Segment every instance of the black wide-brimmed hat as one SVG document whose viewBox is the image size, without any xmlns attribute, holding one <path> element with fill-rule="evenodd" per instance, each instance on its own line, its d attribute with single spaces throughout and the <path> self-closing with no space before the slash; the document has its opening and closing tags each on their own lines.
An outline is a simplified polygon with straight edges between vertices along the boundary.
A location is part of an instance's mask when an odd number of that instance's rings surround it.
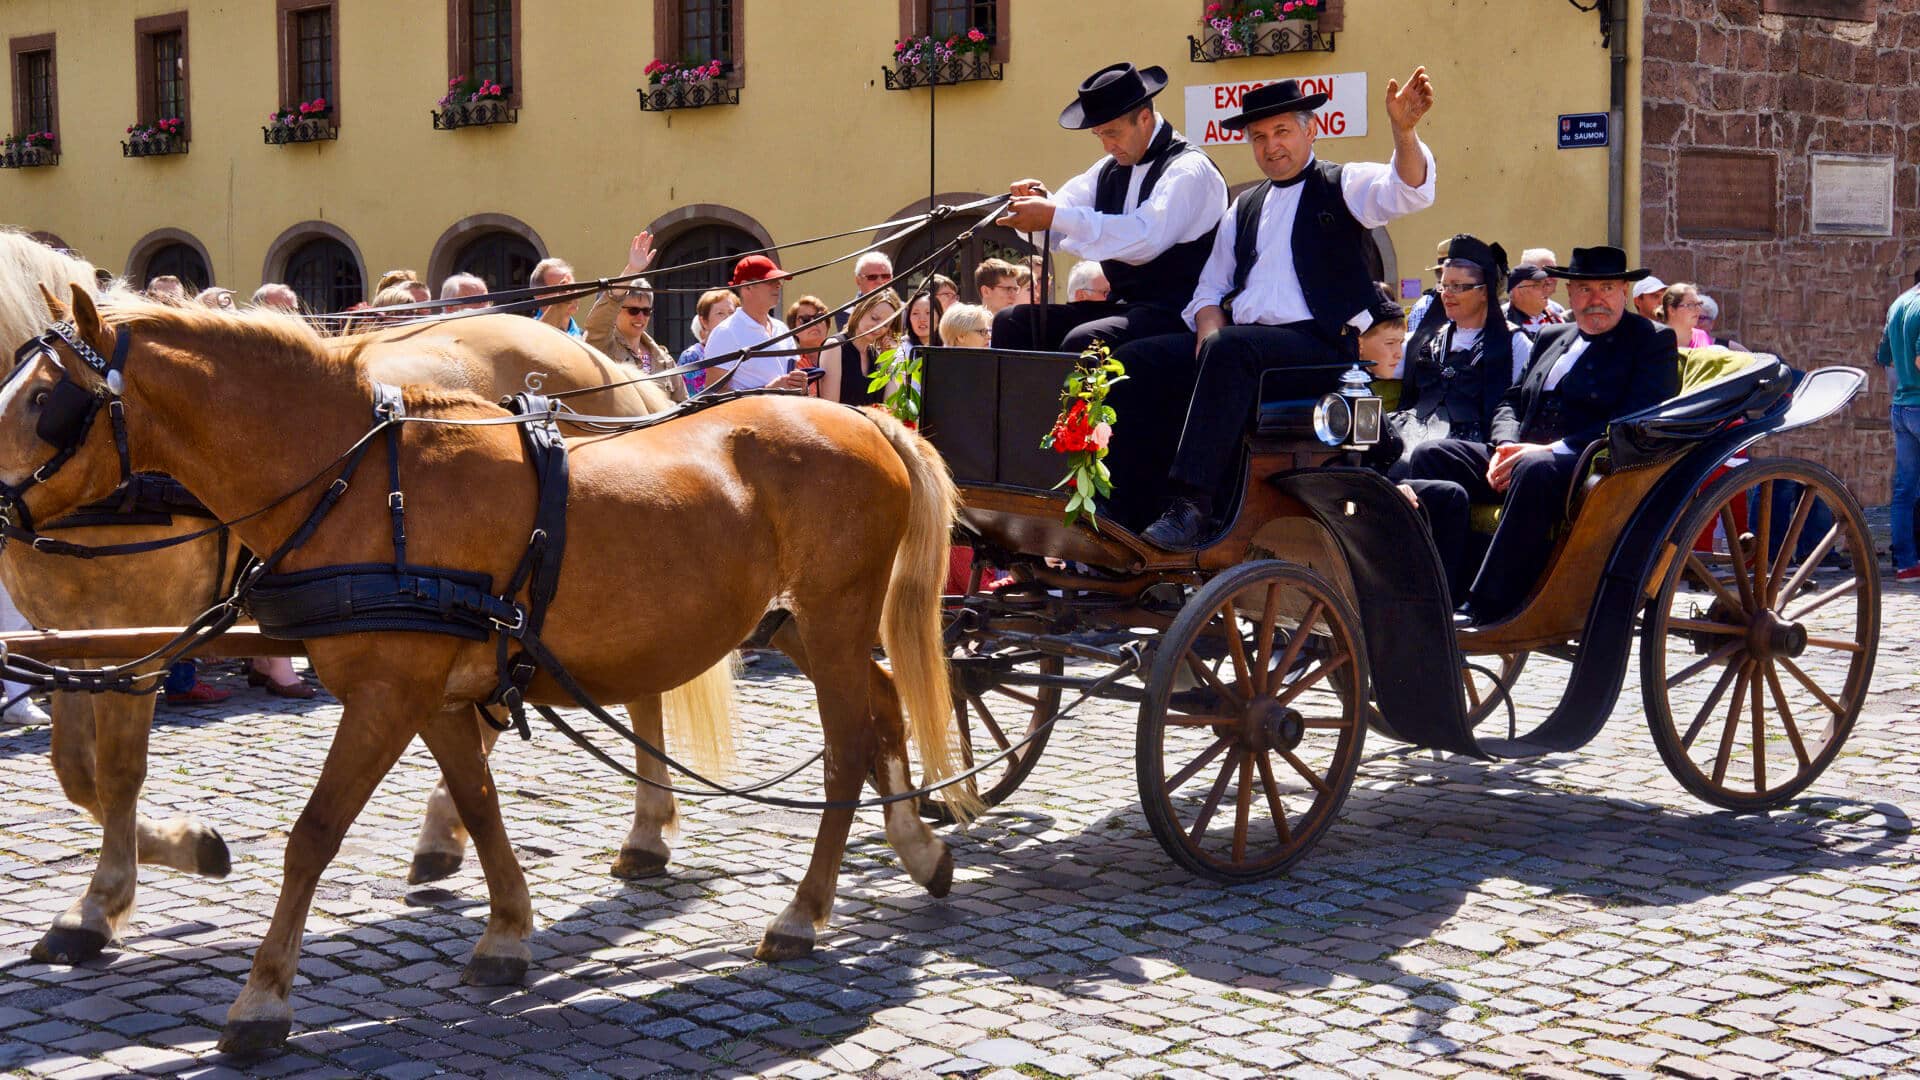
<svg viewBox="0 0 1920 1080">
<path fill-rule="evenodd" d="M 1285 79 L 1261 86 L 1245 93 L 1242 99 L 1242 112 L 1221 122 L 1221 127 L 1230 130 L 1239 130 L 1256 121 L 1278 114 L 1292 112 L 1310 112 L 1323 106 L 1330 98 L 1326 93 L 1301 94 L 1297 79 Z"/>
<path fill-rule="evenodd" d="M 1551 276 L 1571 280 L 1615 280 L 1638 281 L 1650 275 L 1648 268 L 1628 268 L 1626 253 L 1620 248 L 1609 246 L 1597 246 L 1589 248 L 1573 248 L 1571 262 L 1563 266 L 1550 267 L 1546 270 Z"/>
<path fill-rule="evenodd" d="M 1165 69 L 1156 65 L 1137 70 L 1133 64 L 1124 62 L 1101 69 L 1079 85 L 1076 101 L 1068 105 L 1060 115 L 1059 122 L 1062 127 L 1072 130 L 1083 130 L 1109 122 L 1148 102 L 1166 87 L 1168 79 Z"/>
</svg>

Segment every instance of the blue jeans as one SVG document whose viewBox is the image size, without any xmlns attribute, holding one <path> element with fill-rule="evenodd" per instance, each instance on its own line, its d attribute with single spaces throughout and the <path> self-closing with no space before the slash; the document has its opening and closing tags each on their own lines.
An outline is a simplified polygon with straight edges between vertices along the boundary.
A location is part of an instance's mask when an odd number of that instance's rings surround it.
<svg viewBox="0 0 1920 1080">
<path fill-rule="evenodd" d="M 1893 405 L 1891 409 L 1891 425 L 1895 442 L 1895 466 L 1891 500 L 1892 560 L 1896 571 L 1920 564 L 1920 551 L 1916 551 L 1915 524 L 1915 502 L 1920 499 L 1920 406 Z"/>
</svg>

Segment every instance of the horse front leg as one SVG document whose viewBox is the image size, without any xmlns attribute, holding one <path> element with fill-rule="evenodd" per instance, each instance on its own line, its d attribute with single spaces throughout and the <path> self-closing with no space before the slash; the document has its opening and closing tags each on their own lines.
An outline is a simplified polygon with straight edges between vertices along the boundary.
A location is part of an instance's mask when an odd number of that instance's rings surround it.
<svg viewBox="0 0 1920 1080">
<path fill-rule="evenodd" d="M 625 880 L 636 880 L 665 874 L 671 853 L 669 839 L 678 834 L 679 822 L 676 798 L 669 792 L 641 783 L 636 785 L 633 822 L 610 871 L 612 876 Z M 662 696 L 651 693 L 626 704 L 634 735 L 656 748 L 664 748 Z M 635 747 L 636 771 L 644 778 L 665 786 L 670 779 L 664 764 L 652 755 Z"/>
<path fill-rule="evenodd" d="M 490 912 L 487 926 L 460 980 L 467 985 L 513 985 L 523 980 L 531 955 L 525 941 L 532 931 L 531 903 L 526 881 L 506 835 L 487 755 L 493 729 L 480 720 L 477 710 L 465 707 L 437 712 L 422 732 L 442 772 L 442 783 L 472 839 L 488 885 Z"/>
<path fill-rule="evenodd" d="M 901 859 L 911 878 L 936 898 L 947 896 L 951 889 L 954 865 L 951 851 L 919 815 L 916 800 L 900 800 L 884 807 L 886 838 Z M 875 663 L 871 663 L 869 673 L 876 737 L 874 787 L 884 797 L 912 790 L 903 709 L 891 675 Z"/>
<path fill-rule="evenodd" d="M 214 828 L 189 816 L 154 821 L 138 813 L 138 798 L 144 779 L 155 699 L 150 695 L 59 693 L 53 695 L 53 763 L 66 794 L 103 826 L 102 846 L 95 872 L 84 895 L 55 922 L 31 953 L 39 962 L 73 964 L 95 957 L 122 931 L 134 912 L 139 864 L 158 865 L 216 879 L 228 875 L 231 865 L 227 844 Z"/>
<path fill-rule="evenodd" d="M 422 884 L 451 877 L 462 865 L 468 834 L 443 777 L 429 797 L 426 814 L 414 850 L 408 878 L 408 884 Z M 480 709 L 471 706 L 473 721 L 480 733 L 482 755 L 490 754 L 500 732 L 481 718 Z"/>
<path fill-rule="evenodd" d="M 424 681 L 407 684 L 390 681 L 349 687 L 343 696 L 344 710 L 317 783 L 287 841 L 282 885 L 270 928 L 257 949 L 247 983 L 229 1010 L 218 1048 L 230 1053 L 247 1053 L 276 1048 L 285 1042 L 291 1027 L 290 987 L 296 972 L 302 934 L 320 875 L 333 859 L 346 832 L 375 789 L 428 717 L 440 707 L 441 684 L 427 685 Z"/>
</svg>

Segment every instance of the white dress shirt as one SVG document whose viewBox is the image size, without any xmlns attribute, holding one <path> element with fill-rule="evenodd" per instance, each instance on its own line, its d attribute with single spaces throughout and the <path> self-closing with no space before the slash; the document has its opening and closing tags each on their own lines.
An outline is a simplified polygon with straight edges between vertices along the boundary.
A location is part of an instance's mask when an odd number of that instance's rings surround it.
<svg viewBox="0 0 1920 1080">
<path fill-rule="evenodd" d="M 1245 289 L 1234 299 L 1234 323 L 1282 325 L 1312 320 L 1300 281 L 1291 242 L 1304 183 L 1284 187 L 1276 185 L 1268 193 L 1259 216 L 1256 258 L 1246 277 Z M 1432 205 L 1435 195 L 1435 164 L 1430 150 L 1420 142 L 1426 177 L 1418 188 L 1407 185 L 1399 176 L 1394 163 L 1353 162 L 1342 167 L 1342 195 L 1349 210 L 1364 227 L 1371 229 Z M 1218 305 L 1234 289 L 1236 216 L 1230 211 L 1222 216 L 1209 259 L 1203 268 L 1194 297 L 1182 315 L 1191 328 L 1199 310 Z"/>
<path fill-rule="evenodd" d="M 770 339 L 781 338 L 767 347 L 776 350 L 794 348 L 786 326 L 779 318 L 770 316 L 768 325 L 764 327 L 743 309 L 737 309 L 709 333 L 705 345 L 705 356 L 715 358 L 766 343 Z M 738 369 L 721 390 L 744 390 L 762 387 L 787 373 L 789 356 L 754 356 L 731 364 L 723 364 L 707 370 L 706 385 L 713 386 L 729 367 Z"/>
<path fill-rule="evenodd" d="M 1119 261 L 1136 265 L 1150 261 L 1177 244 L 1198 240 L 1219 223 L 1228 205 L 1227 184 L 1204 152 L 1182 153 L 1167 164 L 1144 205 L 1139 199 L 1140 188 L 1151 166 L 1132 166 L 1121 214 L 1105 214 L 1093 209 L 1099 175 L 1112 157 L 1104 156 L 1085 172 L 1066 182 L 1053 196 L 1057 210 L 1050 230 L 1054 246 L 1082 259 Z M 1155 138 L 1168 123 L 1156 113 Z M 1038 234 L 1029 234 L 1029 241 L 1038 244 Z"/>
</svg>

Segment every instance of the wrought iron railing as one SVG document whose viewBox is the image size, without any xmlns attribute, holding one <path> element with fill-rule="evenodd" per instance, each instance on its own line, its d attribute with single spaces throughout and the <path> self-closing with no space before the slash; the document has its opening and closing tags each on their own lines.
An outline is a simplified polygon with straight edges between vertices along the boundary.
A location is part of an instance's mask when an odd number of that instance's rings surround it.
<svg viewBox="0 0 1920 1080">
<path fill-rule="evenodd" d="M 0 168 L 30 168 L 58 165 L 59 157 L 57 149 L 36 146 L 11 148 L 0 152 Z"/>
<path fill-rule="evenodd" d="M 642 111 L 662 111 L 739 104 L 739 88 L 727 85 L 723 78 L 673 83 L 637 88 Z"/>
<path fill-rule="evenodd" d="M 123 156 L 132 158 L 184 154 L 188 152 L 188 139 L 183 136 L 158 134 L 141 138 L 132 139 L 122 142 Z"/>
<path fill-rule="evenodd" d="M 467 127 L 517 123 L 518 109 L 502 99 L 490 99 L 480 101 L 455 103 L 433 112 L 433 129 L 438 130 L 450 130 Z"/>
<path fill-rule="evenodd" d="M 1263 24 L 1250 42 L 1242 43 L 1237 51 L 1228 49 L 1229 40 L 1221 35 L 1211 33 L 1204 39 L 1189 36 L 1191 62 L 1199 63 L 1306 52 L 1335 52 L 1335 32 L 1321 30 L 1317 21 L 1291 20 Z"/>
<path fill-rule="evenodd" d="M 935 84 L 948 85 L 971 81 L 999 81 L 1003 79 L 1002 65 L 993 63 L 987 54 L 965 54 L 944 60 L 924 61 L 913 64 L 899 64 L 884 69 L 885 89 L 890 90 L 910 90 Z"/>
<path fill-rule="evenodd" d="M 336 127 L 330 118 L 322 117 L 299 120 L 289 124 L 275 124 L 263 127 L 264 143 L 268 145 L 281 145 L 336 140 L 338 136 Z"/>
</svg>

